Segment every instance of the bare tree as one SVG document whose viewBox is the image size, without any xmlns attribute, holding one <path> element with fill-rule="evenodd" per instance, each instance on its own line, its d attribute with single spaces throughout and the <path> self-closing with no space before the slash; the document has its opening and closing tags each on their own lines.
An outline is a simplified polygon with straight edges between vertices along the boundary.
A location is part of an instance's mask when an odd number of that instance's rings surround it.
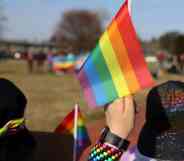
<svg viewBox="0 0 184 161">
<path fill-rule="evenodd" d="M 93 47 L 94 48 L 102 32 L 102 27 L 101 20 L 99 16 L 96 12 L 93 12 L 85 10 L 72 10 L 64 13 L 64 14 L 61 18 L 56 30 L 53 35 L 51 39 L 53 41 L 57 43 L 65 53 L 69 52 L 73 52 L 75 54 L 82 52 L 90 51 Z"/>
</svg>

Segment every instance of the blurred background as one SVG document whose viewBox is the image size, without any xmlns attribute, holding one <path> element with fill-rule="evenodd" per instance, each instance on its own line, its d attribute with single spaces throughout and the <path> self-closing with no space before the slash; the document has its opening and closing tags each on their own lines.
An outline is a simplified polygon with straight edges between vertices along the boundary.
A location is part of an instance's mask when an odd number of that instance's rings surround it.
<svg viewBox="0 0 184 161">
<path fill-rule="evenodd" d="M 84 100 L 80 86 L 75 76 L 75 72 L 79 70 L 82 64 L 95 46 L 100 36 L 108 25 L 119 8 L 124 1 L 122 0 L 32 0 L 28 1 L 22 0 L 0 0 L 0 77 L 4 77 L 13 81 L 22 89 L 28 98 L 28 104 L 26 112 L 26 116 L 28 127 L 32 130 L 47 131 L 52 132 L 67 113 L 73 109 L 75 103 L 79 103 L 83 114 L 86 120 L 89 131 L 93 129 L 93 140 L 97 135 L 98 131 L 104 122 L 103 109 L 93 110 L 89 108 Z M 132 19 L 142 46 L 148 66 L 157 83 L 160 83 L 170 79 L 180 80 L 184 80 L 184 33 L 183 12 L 184 0 L 167 1 L 153 0 L 132 0 Z M 139 106 L 144 110 L 145 95 L 147 94 L 147 90 L 139 93 L 135 96 Z"/>
</svg>

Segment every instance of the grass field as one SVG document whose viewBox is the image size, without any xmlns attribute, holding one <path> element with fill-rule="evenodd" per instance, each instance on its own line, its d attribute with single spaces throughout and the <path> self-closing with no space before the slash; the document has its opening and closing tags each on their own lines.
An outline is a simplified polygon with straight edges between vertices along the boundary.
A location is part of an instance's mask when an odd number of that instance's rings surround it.
<svg viewBox="0 0 184 161">
<path fill-rule="evenodd" d="M 26 111 L 26 115 L 27 123 L 28 127 L 32 130 L 43 131 L 52 131 L 68 112 L 70 112 L 74 106 L 74 104 L 78 102 L 81 108 L 82 112 L 86 119 L 88 123 L 95 120 L 103 117 L 103 109 L 94 110 L 90 109 L 85 102 L 83 98 L 79 83 L 72 74 L 59 76 L 47 73 L 46 71 L 42 73 L 36 73 L 30 74 L 27 72 L 26 63 L 23 61 L 18 61 L 12 60 L 10 61 L 6 61 L 0 62 L 0 77 L 6 78 L 16 83 L 22 90 L 28 98 L 28 103 Z M 144 97 L 148 90 L 141 92 L 135 96 L 138 104 L 144 104 Z M 163 78 L 158 81 L 159 83 L 169 79 L 184 80 L 184 77 L 178 76 L 169 75 L 165 75 Z"/>
</svg>

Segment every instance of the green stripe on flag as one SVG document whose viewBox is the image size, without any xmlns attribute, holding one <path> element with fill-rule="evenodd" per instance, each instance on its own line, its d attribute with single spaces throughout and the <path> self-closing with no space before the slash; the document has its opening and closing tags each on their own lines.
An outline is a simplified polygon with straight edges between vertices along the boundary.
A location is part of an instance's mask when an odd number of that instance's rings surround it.
<svg viewBox="0 0 184 161">
<path fill-rule="evenodd" d="M 91 57 L 94 64 L 99 75 L 99 77 L 102 82 L 101 82 L 104 88 L 106 93 L 109 100 L 113 100 L 113 99 L 118 97 L 118 95 L 116 89 L 112 80 L 112 78 L 107 66 L 104 58 L 101 51 L 99 44 L 98 44 L 96 48 L 94 49 L 92 55 L 93 53 L 92 57 Z"/>
</svg>

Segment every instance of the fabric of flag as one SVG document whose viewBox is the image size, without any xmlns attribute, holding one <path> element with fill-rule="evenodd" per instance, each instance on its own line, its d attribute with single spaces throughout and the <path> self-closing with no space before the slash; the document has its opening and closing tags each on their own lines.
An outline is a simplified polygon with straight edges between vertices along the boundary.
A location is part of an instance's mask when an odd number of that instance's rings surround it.
<svg viewBox="0 0 184 161">
<path fill-rule="evenodd" d="M 129 13 L 128 6 L 128 0 L 126 0 L 115 17 L 114 18 L 100 39 L 96 47 L 89 56 L 81 68 L 77 75 L 84 92 L 85 97 L 89 106 L 94 107 L 98 106 L 102 106 L 120 97 L 126 96 L 134 93 L 142 89 L 149 87 L 153 85 L 153 80 L 145 62 L 144 55 L 139 42 Z"/>
<path fill-rule="evenodd" d="M 77 159 L 78 161 L 82 153 L 87 147 L 91 145 L 91 142 L 86 128 L 84 122 L 84 120 L 80 111 L 78 107 L 77 124 L 77 138 L 74 137 L 75 136 L 74 133 L 75 110 L 75 109 L 66 116 L 60 125 L 56 128 L 55 132 L 57 133 L 61 133 L 68 132 L 72 135 L 73 135 L 74 139 L 76 139 L 73 141 L 76 141 L 76 145 L 75 149 L 77 153 Z"/>
<path fill-rule="evenodd" d="M 61 133 L 68 132 L 73 135 L 74 131 L 74 118 L 75 110 L 74 110 L 68 114 L 55 130 L 56 133 Z"/>
</svg>

